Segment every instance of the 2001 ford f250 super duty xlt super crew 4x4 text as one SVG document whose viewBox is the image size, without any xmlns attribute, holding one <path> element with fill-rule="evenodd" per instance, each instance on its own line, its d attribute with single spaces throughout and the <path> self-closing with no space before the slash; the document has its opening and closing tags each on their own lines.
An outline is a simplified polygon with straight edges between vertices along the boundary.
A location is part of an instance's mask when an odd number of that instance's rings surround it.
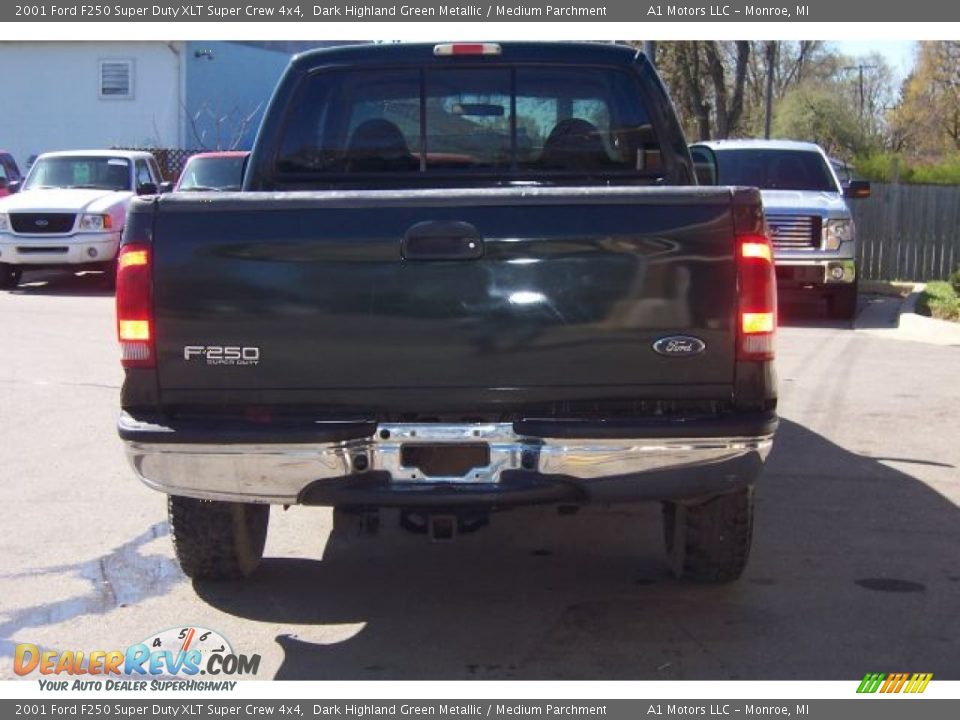
<svg viewBox="0 0 960 720">
<path fill-rule="evenodd" d="M 468 44 L 361 46 L 307 53 L 292 60 L 265 114 L 240 192 L 172 194 L 133 202 L 117 270 L 118 328 L 126 374 L 119 431 L 133 467 L 147 485 L 168 494 L 173 540 L 182 569 L 192 577 L 238 577 L 253 571 L 262 554 L 271 504 L 333 505 L 335 520 L 398 507 L 403 525 L 442 538 L 484 524 L 490 512 L 532 503 L 570 505 L 650 500 L 663 502 L 667 545 L 676 573 L 695 580 L 724 581 L 740 576 L 750 547 L 754 487 L 777 425 L 774 370 L 775 282 L 759 194 L 754 188 L 696 187 L 692 162 L 667 95 L 649 62 L 631 48 L 597 44 Z"/>
</svg>

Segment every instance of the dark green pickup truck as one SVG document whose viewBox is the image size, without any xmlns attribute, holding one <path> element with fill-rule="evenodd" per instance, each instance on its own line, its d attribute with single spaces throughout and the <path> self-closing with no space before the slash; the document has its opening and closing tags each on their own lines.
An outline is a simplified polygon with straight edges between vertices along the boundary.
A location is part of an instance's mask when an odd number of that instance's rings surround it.
<svg viewBox="0 0 960 720">
<path fill-rule="evenodd" d="M 650 63 L 632 48 L 607 45 L 467 43 L 463 44 L 360 46 L 308 53 L 295 57 L 273 95 L 238 193 L 173 194 L 135 201 L 126 226 L 118 273 L 118 328 L 126 373 L 119 430 L 133 467 L 146 484 L 169 495 L 173 540 L 184 572 L 195 577 L 238 577 L 253 571 L 262 553 L 271 503 L 334 506 L 336 521 L 398 507 L 404 526 L 442 540 L 483 525 L 491 512 L 534 503 L 562 506 L 650 500 L 664 503 L 667 545 L 677 573 L 695 580 L 724 581 L 738 577 L 746 562 L 751 536 L 752 492 L 777 427 L 773 342 L 776 322 L 775 283 L 758 191 L 750 188 L 700 187 L 672 106 Z"/>
</svg>

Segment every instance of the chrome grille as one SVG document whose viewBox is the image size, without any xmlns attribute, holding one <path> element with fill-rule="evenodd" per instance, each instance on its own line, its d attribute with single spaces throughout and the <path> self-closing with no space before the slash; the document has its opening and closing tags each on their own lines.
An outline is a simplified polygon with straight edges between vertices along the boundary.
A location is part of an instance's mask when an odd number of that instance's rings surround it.
<svg viewBox="0 0 960 720">
<path fill-rule="evenodd" d="M 784 215 L 767 215 L 766 220 L 770 234 L 770 239 L 775 248 L 789 250 L 797 249 L 802 250 L 819 249 L 821 242 L 821 230 L 822 222 L 820 217 L 814 216 Z"/>
</svg>

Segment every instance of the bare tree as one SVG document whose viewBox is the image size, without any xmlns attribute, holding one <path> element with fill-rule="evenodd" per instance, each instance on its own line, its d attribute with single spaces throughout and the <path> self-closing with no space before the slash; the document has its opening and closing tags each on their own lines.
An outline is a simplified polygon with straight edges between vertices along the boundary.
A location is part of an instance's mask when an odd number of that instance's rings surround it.
<svg viewBox="0 0 960 720">
<path fill-rule="evenodd" d="M 185 110 L 194 139 L 200 148 L 208 150 L 236 150 L 243 141 L 251 127 L 259 115 L 263 105 L 261 102 L 249 112 L 245 112 L 237 107 L 225 112 L 213 107 L 204 101 L 194 113 Z M 207 130 L 201 128 L 204 118 L 208 118 L 212 131 L 213 137 L 209 139 Z"/>
<path fill-rule="evenodd" d="M 721 50 L 716 40 L 704 43 L 709 73 L 713 86 L 713 94 L 715 105 L 715 118 L 716 136 L 720 138 L 730 137 L 738 131 L 743 111 L 744 89 L 748 62 L 750 55 L 750 43 L 746 41 L 735 41 L 735 57 L 733 65 L 733 90 L 727 90 L 727 71 L 721 56 Z"/>
<path fill-rule="evenodd" d="M 710 105 L 706 102 L 701 80 L 699 41 L 677 43 L 679 69 L 682 76 L 688 107 L 696 120 L 698 139 L 707 140 L 711 138 Z"/>
<path fill-rule="evenodd" d="M 745 94 L 751 48 L 748 42 L 685 41 L 658 44 L 657 52 L 658 68 L 667 85 L 673 90 L 681 120 L 690 136 L 702 140 L 727 137 L 741 132 L 746 99 Z"/>
</svg>

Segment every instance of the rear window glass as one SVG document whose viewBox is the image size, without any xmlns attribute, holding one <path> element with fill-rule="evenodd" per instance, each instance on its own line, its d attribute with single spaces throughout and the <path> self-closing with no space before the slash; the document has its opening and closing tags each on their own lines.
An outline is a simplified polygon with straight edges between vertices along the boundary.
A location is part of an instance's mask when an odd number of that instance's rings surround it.
<svg viewBox="0 0 960 720">
<path fill-rule="evenodd" d="M 278 173 L 289 176 L 402 173 L 518 173 L 523 175 L 566 172 L 656 174 L 661 165 L 660 147 L 632 75 L 612 69 L 495 67 L 417 70 L 350 70 L 321 72 L 305 80 L 289 114 L 276 160 Z"/>
<path fill-rule="evenodd" d="M 722 185 L 742 185 L 774 190 L 801 190 L 837 192 L 838 188 L 826 163 L 819 153 L 801 150 L 732 149 L 716 151 L 718 170 L 718 183 Z"/>
</svg>

